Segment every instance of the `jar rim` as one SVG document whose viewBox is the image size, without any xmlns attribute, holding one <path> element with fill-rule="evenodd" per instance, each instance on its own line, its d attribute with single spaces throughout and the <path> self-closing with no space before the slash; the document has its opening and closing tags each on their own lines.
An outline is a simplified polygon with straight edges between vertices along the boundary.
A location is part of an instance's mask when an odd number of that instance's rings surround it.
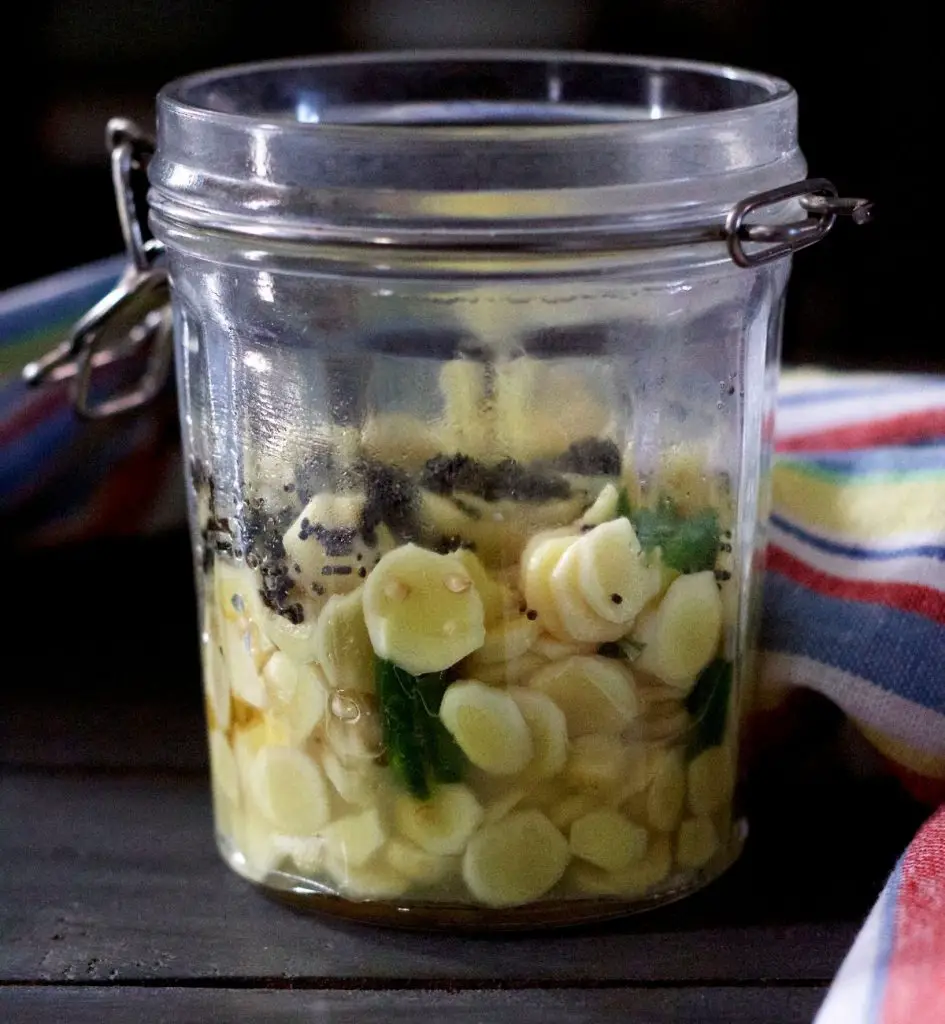
<svg viewBox="0 0 945 1024">
<path fill-rule="evenodd" d="M 743 199 L 804 179 L 806 168 L 797 143 L 797 96 L 781 78 L 718 64 L 678 59 L 553 51 L 433 50 L 298 58 L 209 70 L 168 83 L 158 95 L 157 147 L 149 168 L 152 223 L 159 238 L 174 226 L 281 243 L 361 245 L 465 251 L 469 248 L 532 251 L 679 244 L 680 239 L 712 242 L 723 260 L 726 217 Z"/>
<path fill-rule="evenodd" d="M 198 119 L 247 128 L 296 129 L 306 132 L 315 131 L 322 135 L 376 136 L 379 131 L 394 141 L 409 142 L 411 138 L 442 139 L 513 139 L 528 141 L 605 133 L 630 138 L 650 121 L 669 121 L 678 128 L 794 100 L 795 92 L 790 83 L 780 77 L 727 64 L 679 58 L 608 54 L 580 51 L 481 49 L 435 49 L 419 51 L 390 51 L 289 58 L 231 65 L 179 77 L 163 86 L 157 97 L 161 106 Z M 659 95 L 651 95 L 648 116 L 622 117 L 616 104 L 601 105 L 591 112 L 587 101 L 578 98 L 572 108 L 583 105 L 586 119 L 501 123 L 477 121 L 477 114 L 447 123 L 420 120 L 395 121 L 377 115 L 361 121 L 326 119 L 319 110 L 276 111 L 260 109 L 243 111 L 225 108 L 222 103 L 234 103 L 226 89 L 259 84 L 262 77 L 302 71 L 318 72 L 444 67 L 466 64 L 484 70 L 505 65 L 539 68 L 594 69 L 607 68 L 646 72 L 658 92 L 666 83 L 659 75 L 692 75 L 694 85 L 729 88 L 728 102 L 720 94 L 707 109 L 666 112 Z M 541 104 L 549 108 L 562 105 L 561 97 L 554 95 L 553 77 L 549 82 L 549 95 L 534 98 L 533 115 Z M 495 105 L 488 105 L 478 116 L 496 113 Z M 449 116 L 460 114 L 454 107 Z"/>
</svg>

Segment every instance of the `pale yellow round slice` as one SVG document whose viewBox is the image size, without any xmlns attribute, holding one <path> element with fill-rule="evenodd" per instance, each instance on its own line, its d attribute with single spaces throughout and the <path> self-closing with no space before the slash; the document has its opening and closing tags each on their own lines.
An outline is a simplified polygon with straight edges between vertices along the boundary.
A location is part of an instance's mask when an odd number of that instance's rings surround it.
<svg viewBox="0 0 945 1024">
<path fill-rule="evenodd" d="M 605 619 L 628 628 L 644 606 L 658 591 L 660 579 L 659 572 L 648 567 L 632 526 L 628 519 L 621 517 L 599 525 L 586 533 L 576 542 L 569 556 L 577 558 L 578 568 L 577 577 L 583 597 L 593 612 Z"/>
<path fill-rule="evenodd" d="M 344 763 L 332 749 L 324 749 L 321 754 L 321 765 L 335 792 L 347 803 L 355 807 L 364 807 L 380 804 L 387 798 L 387 777 L 385 769 L 370 759 L 360 759 Z"/>
<path fill-rule="evenodd" d="M 605 895 L 632 898 L 644 896 L 668 877 L 672 864 L 672 849 L 668 836 L 652 836 L 645 855 L 640 859 L 615 872 L 603 870 L 589 863 L 576 860 L 569 872 L 569 877 L 579 891 L 592 895 Z"/>
<path fill-rule="evenodd" d="M 376 760 L 383 751 L 383 735 L 382 718 L 373 694 L 347 690 L 336 690 L 328 695 L 328 710 L 323 723 L 324 735 L 331 750 L 345 766 L 355 766 Z"/>
<path fill-rule="evenodd" d="M 268 820 L 280 831 L 290 835 L 315 835 L 330 819 L 330 793 L 323 773 L 313 760 L 297 748 L 277 746 L 263 746 L 256 755 L 251 770 L 251 788 L 257 805 Z"/>
<path fill-rule="evenodd" d="M 483 819 L 483 809 L 471 789 L 460 783 L 439 785 L 428 800 L 419 800 L 407 794 L 399 794 L 394 803 L 394 819 L 399 832 L 426 852 L 444 856 L 460 854 Z"/>
<path fill-rule="evenodd" d="M 432 854 L 413 843 L 400 837 L 392 837 L 384 848 L 384 857 L 388 865 L 400 875 L 420 886 L 431 886 L 441 881 L 451 873 L 458 870 L 458 860 L 454 857 Z"/>
<path fill-rule="evenodd" d="M 575 821 L 594 810 L 599 809 L 601 805 L 601 799 L 598 793 L 585 791 L 570 793 L 551 805 L 547 812 L 549 819 L 561 831 L 566 832 Z"/>
<path fill-rule="evenodd" d="M 527 545 L 522 557 L 521 570 L 521 588 L 529 608 L 537 613 L 537 621 L 540 629 L 559 639 L 566 640 L 572 639 L 565 629 L 557 608 L 551 588 L 551 576 L 561 557 L 575 540 L 575 536 L 570 534 L 566 536 L 552 536 L 534 540 Z"/>
<path fill-rule="evenodd" d="M 260 749 L 267 743 L 267 728 L 264 721 L 258 720 L 252 724 L 241 728 L 234 728 L 232 739 L 232 747 L 239 774 L 241 791 L 245 800 L 253 800 L 252 784 L 253 768 L 256 756 Z"/>
<path fill-rule="evenodd" d="M 531 760 L 534 750 L 531 732 L 517 704 L 507 692 L 473 680 L 453 682 L 445 691 L 439 711 L 440 718 L 463 752 L 474 765 L 491 774 L 508 775 L 521 771 Z"/>
<path fill-rule="evenodd" d="M 698 675 L 717 653 L 721 636 L 722 614 L 721 596 L 713 572 L 705 572 L 683 575 L 674 580 L 654 612 L 641 616 L 635 625 L 633 637 L 644 645 L 636 664 L 639 668 L 686 692 L 690 690 Z"/>
<path fill-rule="evenodd" d="M 227 621 L 222 628 L 222 641 L 224 660 L 230 688 L 235 697 L 256 708 L 263 709 L 268 706 L 268 695 L 254 655 L 254 638 L 252 626 L 243 622 Z"/>
<path fill-rule="evenodd" d="M 366 501 L 365 493 L 320 492 L 314 495 L 283 536 L 283 544 L 293 577 L 304 591 L 319 593 L 345 593 L 356 588 L 360 581 L 357 571 L 369 552 L 358 533 Z M 325 545 L 319 534 L 320 529 L 350 531 L 350 543 L 345 545 Z M 360 552 L 362 561 L 356 561 Z"/>
<path fill-rule="evenodd" d="M 263 677 L 269 699 L 268 716 L 285 728 L 287 745 L 302 744 L 326 715 L 328 696 L 323 676 L 312 666 L 295 662 L 282 651 L 276 651 L 263 668 Z"/>
<path fill-rule="evenodd" d="M 562 778 L 574 789 L 588 791 L 602 798 L 617 794 L 635 767 L 635 759 L 623 739 L 613 734 L 596 733 L 579 736 L 572 741 Z"/>
<path fill-rule="evenodd" d="M 574 656 L 550 664 L 536 673 L 529 681 L 529 688 L 545 694 L 563 711 L 568 724 L 568 735 L 572 738 L 592 733 L 620 733 L 635 719 L 639 711 L 632 672 L 618 660 L 594 656 Z"/>
<path fill-rule="evenodd" d="M 367 628 L 375 653 L 414 674 L 437 672 L 448 668 L 481 646 L 485 637 L 483 606 L 469 573 L 457 558 L 432 552 L 408 543 L 385 555 L 369 576 L 364 587 L 363 607 Z"/>
<path fill-rule="evenodd" d="M 527 766 L 523 777 L 529 781 L 547 780 L 557 775 L 563 770 L 568 755 L 568 738 L 567 723 L 564 713 L 547 694 L 527 688 L 516 687 L 508 689 L 508 693 L 520 711 L 531 734 L 533 750 L 533 755 Z"/>
<path fill-rule="evenodd" d="M 404 894 L 410 886 L 409 880 L 386 863 L 374 860 L 363 866 L 357 867 L 326 854 L 326 868 L 338 886 L 341 894 L 350 900 L 368 901 L 394 899 Z"/>
<path fill-rule="evenodd" d="M 374 654 L 365 621 L 363 606 L 363 587 L 348 594 L 331 596 L 319 614 L 315 636 L 315 657 L 332 689 L 352 689 L 360 691 L 374 690 Z"/>
<path fill-rule="evenodd" d="M 649 826 L 661 832 L 671 832 L 676 828 L 682 815 L 686 797 L 686 772 L 681 751 L 671 748 L 653 754 L 652 779 L 646 793 L 646 815 Z"/>
<path fill-rule="evenodd" d="M 364 866 L 383 845 L 387 837 L 387 832 L 377 807 L 370 807 L 353 814 L 346 815 L 333 821 L 322 829 L 321 835 L 326 847 L 326 855 L 344 862 L 347 866 L 356 868 Z"/>
<path fill-rule="evenodd" d="M 564 551 L 552 572 L 549 586 L 560 621 L 566 634 L 577 641 L 599 643 L 613 641 L 621 637 L 629 627 L 623 623 L 616 623 L 604 618 L 588 604 L 584 594 L 579 557 L 581 549 L 580 545 L 584 538 L 580 538 Z"/>
<path fill-rule="evenodd" d="M 232 840 L 237 850 L 235 861 L 237 868 L 247 877 L 255 881 L 263 881 L 271 872 L 277 868 L 284 855 L 276 842 L 276 834 L 273 829 L 272 823 L 253 807 L 244 809 L 233 817 L 233 827 Z"/>
<path fill-rule="evenodd" d="M 470 841 L 463 858 L 463 877 L 471 894 L 483 904 L 493 907 L 512 907 L 539 900 L 561 880 L 570 857 L 567 841 L 542 812 L 537 810 L 514 811 L 497 822 L 483 827 Z"/>
<path fill-rule="evenodd" d="M 643 858 L 646 853 L 649 837 L 646 829 L 634 823 L 618 812 L 610 809 L 601 809 L 587 813 L 572 823 L 569 836 L 570 848 L 573 855 L 607 871 L 618 871 Z"/>
</svg>

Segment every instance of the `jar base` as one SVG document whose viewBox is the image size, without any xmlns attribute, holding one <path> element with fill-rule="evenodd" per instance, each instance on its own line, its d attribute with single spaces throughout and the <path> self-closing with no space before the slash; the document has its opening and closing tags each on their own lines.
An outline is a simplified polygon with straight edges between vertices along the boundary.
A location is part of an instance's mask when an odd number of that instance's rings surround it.
<svg viewBox="0 0 945 1024">
<path fill-rule="evenodd" d="M 632 898 L 616 896 L 548 899 L 517 907 L 498 909 L 464 904 L 417 899 L 357 900 L 335 894 L 311 881 L 281 870 L 271 870 L 261 877 L 252 871 L 245 858 L 228 837 L 217 833 L 217 844 L 223 858 L 232 869 L 266 896 L 299 911 L 347 921 L 394 929 L 424 931 L 505 932 L 581 926 L 628 916 L 674 903 L 708 886 L 728 870 L 740 857 L 747 835 L 747 823 L 742 818 L 733 824 L 730 843 L 697 872 L 672 875 L 660 886 L 642 896 Z"/>
</svg>

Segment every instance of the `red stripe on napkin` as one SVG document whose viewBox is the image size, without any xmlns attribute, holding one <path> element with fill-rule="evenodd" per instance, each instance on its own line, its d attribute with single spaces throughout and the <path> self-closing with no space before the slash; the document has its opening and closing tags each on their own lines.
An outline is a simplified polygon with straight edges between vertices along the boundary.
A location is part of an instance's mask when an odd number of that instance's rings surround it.
<svg viewBox="0 0 945 1024">
<path fill-rule="evenodd" d="M 817 593 L 838 599 L 882 605 L 921 615 L 945 626 L 945 593 L 922 585 L 897 582 L 881 582 L 846 579 L 820 571 L 797 559 L 774 544 L 769 544 L 767 551 L 767 570 L 779 573 Z"/>
<path fill-rule="evenodd" d="M 928 441 L 931 437 L 945 435 L 945 409 L 931 408 L 901 414 L 885 419 L 873 420 L 781 438 L 776 443 L 776 451 L 781 452 L 810 452 L 860 449 L 878 446 L 910 444 L 919 441 Z"/>
<path fill-rule="evenodd" d="M 880 1021 L 884 1024 L 915 1024 L 919 1022 L 945 1022 L 945 808 L 940 808 L 922 828 L 903 857 L 896 909 L 894 942 Z"/>
</svg>

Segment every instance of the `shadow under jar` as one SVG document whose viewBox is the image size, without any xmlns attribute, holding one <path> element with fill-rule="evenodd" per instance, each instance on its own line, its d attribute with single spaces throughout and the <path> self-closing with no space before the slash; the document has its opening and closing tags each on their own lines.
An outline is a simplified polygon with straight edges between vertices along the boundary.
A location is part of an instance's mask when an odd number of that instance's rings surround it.
<svg viewBox="0 0 945 1024">
<path fill-rule="evenodd" d="M 653 907 L 701 888 L 734 861 L 746 834 L 736 797 L 741 719 L 751 678 L 782 305 L 790 258 L 742 269 L 711 231 L 741 199 L 805 177 L 796 139 L 796 97 L 787 83 L 757 74 L 676 61 L 501 53 L 380 56 L 286 62 L 211 72 L 172 83 L 160 93 L 157 150 L 150 167 L 151 226 L 167 252 L 197 574 L 217 837 L 225 860 L 243 876 L 308 908 L 389 924 L 492 928 L 572 923 Z"/>
</svg>

